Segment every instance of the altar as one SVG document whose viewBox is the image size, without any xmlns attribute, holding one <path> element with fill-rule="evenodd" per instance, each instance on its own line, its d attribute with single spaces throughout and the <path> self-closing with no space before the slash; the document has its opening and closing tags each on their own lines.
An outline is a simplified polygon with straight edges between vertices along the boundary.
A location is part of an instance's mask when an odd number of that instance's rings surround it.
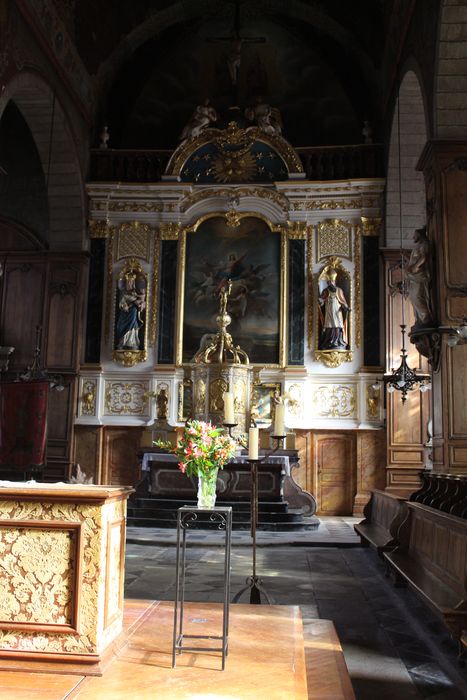
<svg viewBox="0 0 467 700">
<path fill-rule="evenodd" d="M 132 488 L 57 483 L 51 484 L 32 482 L 21 483 L 0 482 L 0 549 L 2 556 L 0 564 L 0 668 L 9 670 L 33 661 L 30 670 L 53 670 L 88 675 L 101 675 L 104 655 L 122 631 L 126 503 Z"/>
</svg>

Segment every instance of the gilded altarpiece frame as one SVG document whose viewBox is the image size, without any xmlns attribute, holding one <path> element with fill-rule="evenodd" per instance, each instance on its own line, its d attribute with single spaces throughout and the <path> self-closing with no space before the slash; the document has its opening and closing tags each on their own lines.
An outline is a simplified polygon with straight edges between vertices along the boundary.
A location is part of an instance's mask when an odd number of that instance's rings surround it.
<svg viewBox="0 0 467 700">
<path fill-rule="evenodd" d="M 202 216 L 195 224 L 180 231 L 178 257 L 178 304 L 176 330 L 176 364 L 181 365 L 190 362 L 206 336 L 216 332 L 216 318 L 219 302 L 217 297 L 221 284 L 228 278 L 233 280 L 229 309 L 233 321 L 228 329 L 235 341 L 249 354 L 251 364 L 260 364 L 265 367 L 283 367 L 287 365 L 287 292 L 288 270 L 288 238 L 297 234 L 286 225 L 276 225 L 258 213 L 229 211 Z M 264 327 L 270 336 L 265 344 Z"/>
</svg>

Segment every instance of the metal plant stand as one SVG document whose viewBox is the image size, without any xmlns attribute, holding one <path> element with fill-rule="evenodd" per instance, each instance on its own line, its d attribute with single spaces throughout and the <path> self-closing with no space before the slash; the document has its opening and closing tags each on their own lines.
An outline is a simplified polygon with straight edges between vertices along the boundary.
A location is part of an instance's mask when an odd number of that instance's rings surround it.
<svg viewBox="0 0 467 700">
<path fill-rule="evenodd" d="M 177 524 L 176 588 L 175 595 L 172 658 L 172 669 L 176 664 L 176 654 L 185 651 L 216 652 L 222 652 L 222 671 L 225 667 L 225 661 L 228 651 L 229 612 L 230 598 L 230 567 L 231 549 L 232 507 L 215 507 L 211 509 L 204 509 L 188 506 L 184 506 L 178 509 Z M 183 628 L 184 622 L 186 550 L 187 531 L 201 528 L 207 522 L 214 525 L 216 529 L 225 533 L 224 573 L 224 591 L 222 635 L 202 635 L 184 634 Z M 222 643 L 220 647 L 204 646 L 186 646 L 184 642 L 189 639 L 200 640 L 218 640 Z M 202 514 L 207 515 L 207 521 L 199 519 Z"/>
</svg>

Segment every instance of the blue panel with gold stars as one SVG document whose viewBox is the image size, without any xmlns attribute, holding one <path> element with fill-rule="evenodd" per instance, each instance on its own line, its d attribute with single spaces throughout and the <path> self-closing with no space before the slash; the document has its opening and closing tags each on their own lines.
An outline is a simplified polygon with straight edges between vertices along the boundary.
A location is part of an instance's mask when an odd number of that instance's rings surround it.
<svg viewBox="0 0 467 700">
<path fill-rule="evenodd" d="M 270 145 L 259 140 L 256 140 L 245 148 L 245 144 L 238 144 L 220 147 L 217 143 L 210 142 L 201 146 L 187 159 L 180 173 L 180 177 L 183 182 L 222 184 L 248 182 L 261 183 L 287 180 L 288 172 L 284 159 L 272 149 Z"/>
</svg>

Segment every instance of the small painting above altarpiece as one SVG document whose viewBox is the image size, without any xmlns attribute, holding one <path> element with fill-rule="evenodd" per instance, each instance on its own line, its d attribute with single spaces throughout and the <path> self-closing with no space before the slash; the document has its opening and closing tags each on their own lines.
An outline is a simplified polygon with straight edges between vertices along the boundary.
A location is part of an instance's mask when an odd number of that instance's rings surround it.
<svg viewBox="0 0 467 700">
<path fill-rule="evenodd" d="M 217 329 L 216 318 L 219 312 L 219 292 L 230 278 L 232 285 L 227 310 L 232 320 L 228 328 L 235 345 L 239 345 L 248 355 L 252 364 L 277 365 L 281 363 L 280 348 L 284 346 L 285 310 L 284 270 L 287 263 L 280 231 L 272 230 L 265 220 L 254 216 L 239 217 L 237 226 L 233 226 L 225 217 L 216 215 L 205 219 L 192 230 L 186 233 L 185 243 L 180 250 L 180 287 L 183 291 L 183 313 L 178 314 L 182 320 L 179 324 L 177 344 L 179 357 L 182 363 L 191 362 L 196 352 Z"/>
</svg>

